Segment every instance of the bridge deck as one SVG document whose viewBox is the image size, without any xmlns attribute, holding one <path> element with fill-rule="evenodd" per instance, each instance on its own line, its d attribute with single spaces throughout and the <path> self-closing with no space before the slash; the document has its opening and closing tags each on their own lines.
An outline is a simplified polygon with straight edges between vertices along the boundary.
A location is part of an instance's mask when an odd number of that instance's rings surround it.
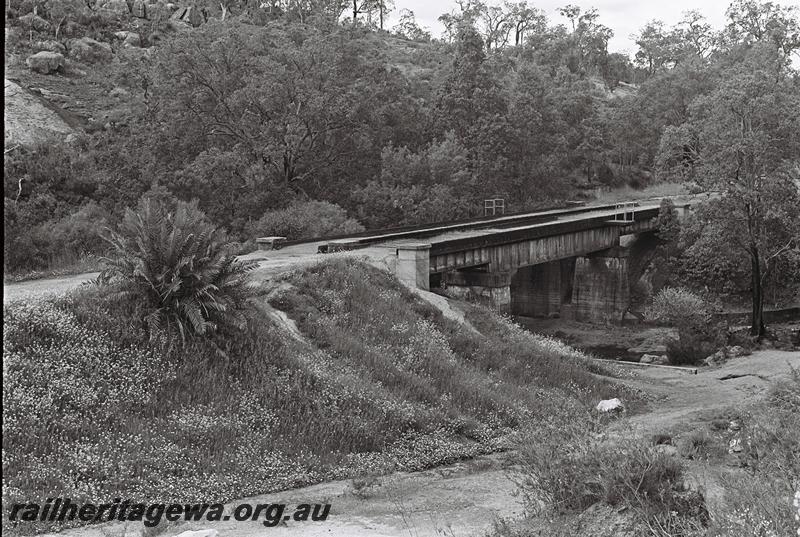
<svg viewBox="0 0 800 537">
<path fill-rule="evenodd" d="M 621 212 L 612 208 L 592 209 L 580 213 L 560 214 L 546 221 L 506 227 L 493 227 L 444 232 L 425 238 L 424 242 L 431 244 L 431 256 L 442 255 L 467 249 L 499 245 L 526 239 L 556 235 L 563 233 L 608 226 L 610 221 Z M 660 202 L 649 202 L 636 207 L 635 214 L 640 218 L 650 219 L 657 216 Z M 406 240 L 394 240 L 387 244 L 400 246 L 419 240 L 408 239 Z M 620 222 L 622 226 L 631 225 Z"/>
<path fill-rule="evenodd" d="M 401 244 L 405 240 L 426 239 L 425 242 L 438 242 L 454 237 L 482 236 L 488 234 L 508 231 L 510 229 L 527 228 L 533 225 L 567 221 L 574 218 L 579 220 L 594 217 L 598 213 L 612 216 L 624 212 L 615 204 L 593 206 L 587 205 L 578 207 L 562 208 L 494 217 L 487 217 L 476 219 L 371 231 L 327 238 L 327 241 L 341 246 L 345 249 L 362 248 L 372 244 L 384 243 L 391 241 Z M 641 208 L 659 205 L 662 198 L 653 198 L 646 200 L 637 200 L 637 212 Z M 312 239 L 301 241 L 292 241 L 284 244 L 291 245 L 321 241 L 325 239 Z M 692 196 L 674 196 L 677 205 L 681 203 L 680 198 L 692 199 Z M 327 252 L 327 247 L 324 243 L 320 248 L 320 252 Z"/>
</svg>

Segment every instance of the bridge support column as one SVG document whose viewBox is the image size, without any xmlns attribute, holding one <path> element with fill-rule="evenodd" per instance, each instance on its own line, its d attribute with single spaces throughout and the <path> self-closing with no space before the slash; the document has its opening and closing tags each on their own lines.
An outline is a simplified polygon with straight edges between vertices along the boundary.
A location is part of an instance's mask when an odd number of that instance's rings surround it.
<svg viewBox="0 0 800 537">
<path fill-rule="evenodd" d="M 629 306 L 630 296 L 628 272 L 628 258 L 627 253 L 620 249 L 613 250 L 593 256 L 576 258 L 572 298 L 573 305 L 571 311 L 574 316 L 575 320 L 581 321 L 614 324 L 621 323 Z"/>
<path fill-rule="evenodd" d="M 413 243 L 409 244 L 404 244 L 397 247 L 397 260 L 395 272 L 397 278 L 403 283 L 411 287 L 425 290 L 429 290 L 430 274 L 430 251 L 431 245 L 427 243 Z"/>
<path fill-rule="evenodd" d="M 444 274 L 442 280 L 448 295 L 459 299 L 483 303 L 495 309 L 505 312 L 510 311 L 511 303 L 511 274 L 506 272 L 496 273 L 472 271 L 454 271 Z"/>
<path fill-rule="evenodd" d="M 565 259 L 519 268 L 512 279 L 511 292 L 511 312 L 516 315 L 532 317 L 550 317 L 561 316 L 562 305 L 570 302 L 572 293 L 573 267 L 572 259 Z"/>
</svg>

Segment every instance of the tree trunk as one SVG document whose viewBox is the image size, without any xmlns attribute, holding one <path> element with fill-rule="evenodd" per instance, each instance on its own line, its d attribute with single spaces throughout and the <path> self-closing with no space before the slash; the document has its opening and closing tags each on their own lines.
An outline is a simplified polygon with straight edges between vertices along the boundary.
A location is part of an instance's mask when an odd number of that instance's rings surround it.
<svg viewBox="0 0 800 537">
<path fill-rule="evenodd" d="M 384 28 L 384 12 L 385 8 L 383 0 L 379 1 L 379 10 L 380 30 L 382 31 Z"/>
<path fill-rule="evenodd" d="M 763 317 L 763 305 L 764 301 L 759 252 L 757 248 L 753 247 L 751 251 L 751 258 L 752 268 L 751 272 L 752 288 L 752 303 L 751 326 L 751 335 L 756 337 L 760 340 L 765 334 L 765 327 Z"/>
</svg>

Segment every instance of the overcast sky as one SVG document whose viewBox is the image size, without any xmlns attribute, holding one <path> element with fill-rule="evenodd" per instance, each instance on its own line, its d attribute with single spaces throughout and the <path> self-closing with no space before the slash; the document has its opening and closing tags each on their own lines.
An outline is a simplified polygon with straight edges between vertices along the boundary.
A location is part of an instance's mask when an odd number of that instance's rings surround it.
<svg viewBox="0 0 800 537">
<path fill-rule="evenodd" d="M 631 36 L 639 31 L 649 20 L 658 19 L 672 26 L 681 19 L 682 12 L 696 8 L 705 15 L 709 23 L 717 30 L 725 25 L 725 12 L 731 0 L 535 0 L 529 1 L 529 5 L 542 9 L 547 15 L 551 24 L 561 23 L 565 24 L 569 22 L 558 14 L 557 9 L 567 4 L 579 5 L 584 11 L 593 7 L 598 9 L 601 23 L 611 28 L 614 32 L 614 36 L 609 43 L 609 51 L 635 53 L 637 48 Z M 395 0 L 396 8 L 387 25 L 389 29 L 397 22 L 398 12 L 402 9 L 409 9 L 413 11 L 420 26 L 425 27 L 435 36 L 439 36 L 443 29 L 437 19 L 441 14 L 451 11 L 456 5 L 452 0 Z M 783 5 L 797 4 L 800 0 L 779 0 L 775 3 Z M 488 4 L 498 4 L 501 2 L 489 0 Z"/>
</svg>

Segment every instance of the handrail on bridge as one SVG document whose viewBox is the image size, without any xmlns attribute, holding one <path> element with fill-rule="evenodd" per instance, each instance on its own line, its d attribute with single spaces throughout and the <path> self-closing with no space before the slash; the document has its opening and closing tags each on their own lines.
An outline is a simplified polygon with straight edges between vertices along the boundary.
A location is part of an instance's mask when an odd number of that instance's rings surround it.
<svg viewBox="0 0 800 537">
<path fill-rule="evenodd" d="M 615 204 L 615 209 L 614 222 L 633 222 L 635 215 L 635 208 L 638 202 L 623 202 Z"/>
</svg>

